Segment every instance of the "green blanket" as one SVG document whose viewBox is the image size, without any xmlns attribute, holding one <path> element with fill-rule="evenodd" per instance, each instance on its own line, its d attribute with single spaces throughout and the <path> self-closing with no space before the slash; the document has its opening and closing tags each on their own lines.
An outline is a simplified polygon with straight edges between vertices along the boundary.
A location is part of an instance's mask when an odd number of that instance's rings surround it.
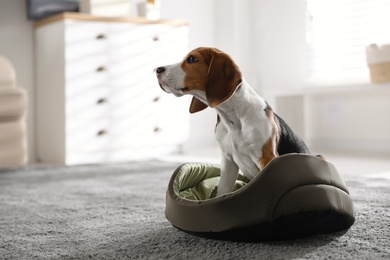
<svg viewBox="0 0 390 260">
<path fill-rule="evenodd" d="M 173 187 L 174 191 L 178 197 L 189 200 L 193 200 L 197 201 L 210 199 L 215 198 L 220 177 L 220 169 L 210 164 L 191 163 L 183 166 L 176 176 Z M 246 185 L 250 180 L 241 173 L 239 173 L 238 177 L 234 186 L 233 192 L 234 192 Z"/>
</svg>

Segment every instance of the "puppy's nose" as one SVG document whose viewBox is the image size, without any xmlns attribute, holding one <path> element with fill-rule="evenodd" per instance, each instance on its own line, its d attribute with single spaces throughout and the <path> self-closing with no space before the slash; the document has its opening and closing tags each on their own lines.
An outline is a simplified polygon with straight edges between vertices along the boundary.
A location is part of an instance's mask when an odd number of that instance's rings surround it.
<svg viewBox="0 0 390 260">
<path fill-rule="evenodd" d="M 159 74 L 165 71 L 165 67 L 158 67 L 156 70 L 157 74 Z"/>
</svg>

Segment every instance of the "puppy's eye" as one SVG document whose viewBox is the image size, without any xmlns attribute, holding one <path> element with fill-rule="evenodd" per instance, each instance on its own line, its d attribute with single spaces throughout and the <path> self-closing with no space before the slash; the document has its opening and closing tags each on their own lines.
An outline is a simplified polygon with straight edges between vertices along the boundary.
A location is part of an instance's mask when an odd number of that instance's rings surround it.
<svg viewBox="0 0 390 260">
<path fill-rule="evenodd" d="M 187 58 L 187 62 L 191 64 L 197 62 L 198 61 L 196 57 L 192 55 L 191 55 Z"/>
</svg>

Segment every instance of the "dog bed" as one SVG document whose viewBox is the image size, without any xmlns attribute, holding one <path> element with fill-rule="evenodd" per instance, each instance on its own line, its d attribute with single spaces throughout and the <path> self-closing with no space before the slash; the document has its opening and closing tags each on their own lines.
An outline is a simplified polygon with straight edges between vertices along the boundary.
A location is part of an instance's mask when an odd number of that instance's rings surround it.
<svg viewBox="0 0 390 260">
<path fill-rule="evenodd" d="M 256 241 L 290 239 L 311 235 L 348 229 L 355 221 L 353 202 L 350 197 L 347 187 L 335 167 L 330 163 L 315 156 L 300 154 L 287 154 L 273 159 L 251 182 L 240 173 L 237 179 L 234 191 L 219 197 L 215 197 L 220 175 L 220 169 L 210 164 L 200 163 L 187 163 L 179 166 L 173 174 L 169 183 L 167 193 L 165 215 L 172 225 L 184 231 L 200 236 L 217 239 L 241 241 Z"/>
</svg>

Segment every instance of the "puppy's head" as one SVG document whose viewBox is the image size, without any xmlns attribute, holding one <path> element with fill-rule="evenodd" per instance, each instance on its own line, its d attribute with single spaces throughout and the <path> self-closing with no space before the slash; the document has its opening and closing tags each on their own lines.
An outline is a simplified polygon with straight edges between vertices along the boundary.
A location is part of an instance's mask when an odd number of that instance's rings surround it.
<svg viewBox="0 0 390 260">
<path fill-rule="evenodd" d="M 167 92 L 179 96 L 187 94 L 195 95 L 192 100 L 189 112 L 194 113 L 203 110 L 208 106 L 215 107 L 227 100 L 235 91 L 242 80 L 241 72 L 237 66 L 229 55 L 217 49 L 201 47 L 193 50 L 186 56 L 182 62 L 157 68 L 157 75 L 159 83 L 162 89 Z M 201 101 L 195 97 L 200 95 L 206 99 Z"/>
</svg>

